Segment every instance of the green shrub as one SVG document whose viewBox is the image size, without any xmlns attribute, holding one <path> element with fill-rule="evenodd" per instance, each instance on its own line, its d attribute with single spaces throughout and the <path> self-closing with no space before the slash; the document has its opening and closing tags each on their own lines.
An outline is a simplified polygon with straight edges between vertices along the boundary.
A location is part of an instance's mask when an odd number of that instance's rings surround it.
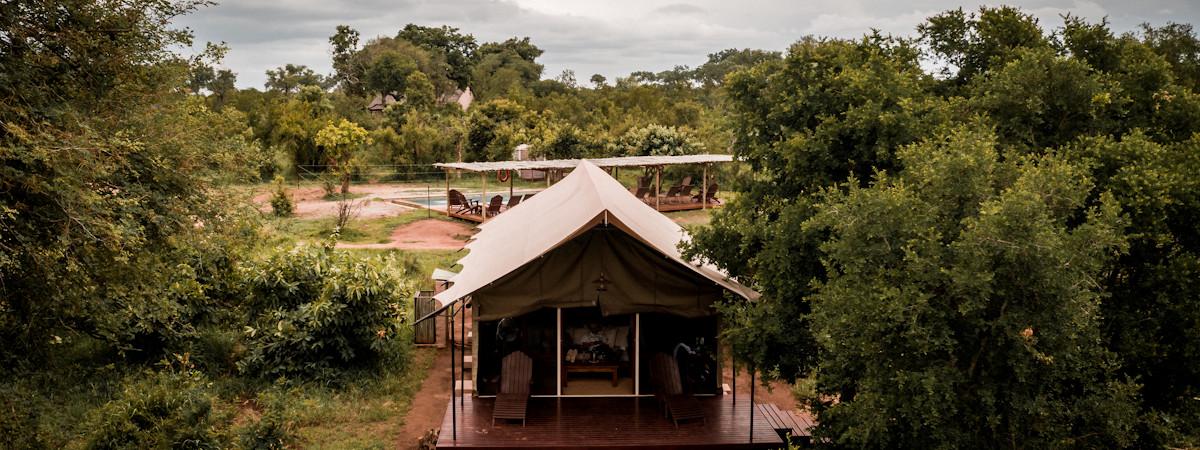
<svg viewBox="0 0 1200 450">
<path fill-rule="evenodd" d="M 268 450 L 283 449 L 295 439 L 295 422 L 287 419 L 286 402 L 294 394 L 277 388 L 271 388 L 258 393 L 256 400 L 257 405 L 262 409 L 261 417 L 256 421 L 245 426 L 238 431 L 238 447 L 249 450 Z"/>
<path fill-rule="evenodd" d="M 379 361 L 398 347 L 391 344 L 408 335 L 404 302 L 409 290 L 404 268 L 392 256 L 362 257 L 325 247 L 299 246 L 292 250 L 275 252 L 264 260 L 246 266 L 246 282 L 250 291 L 247 306 L 250 326 L 246 328 L 246 355 L 237 365 L 243 373 L 269 378 L 293 376 L 331 380 L 343 369 Z"/>
<path fill-rule="evenodd" d="M 195 371 L 147 371 L 126 381 L 114 399 L 89 413 L 85 430 L 90 430 L 87 439 L 87 449 L 130 449 L 153 448 L 204 449 L 225 447 L 227 439 L 218 431 L 227 418 L 213 409 L 217 400 L 206 377 Z"/>
<path fill-rule="evenodd" d="M 289 217 L 294 214 L 294 204 L 291 199 L 286 190 L 284 178 L 277 175 L 274 180 L 274 191 L 271 200 L 272 211 L 275 216 L 282 217 Z"/>
</svg>

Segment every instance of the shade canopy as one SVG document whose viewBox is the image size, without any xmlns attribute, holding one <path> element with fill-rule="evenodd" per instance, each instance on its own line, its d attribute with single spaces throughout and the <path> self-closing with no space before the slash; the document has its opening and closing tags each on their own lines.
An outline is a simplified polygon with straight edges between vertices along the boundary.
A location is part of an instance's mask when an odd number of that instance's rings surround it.
<svg viewBox="0 0 1200 450">
<path fill-rule="evenodd" d="M 698 155 L 654 156 L 640 156 L 601 158 L 586 160 L 590 163 L 600 167 L 638 167 L 732 162 L 732 155 L 708 154 Z M 454 169 L 475 172 L 485 172 L 505 170 L 530 170 L 571 169 L 580 165 L 583 160 L 579 159 L 559 159 L 552 160 L 501 161 L 483 162 L 439 163 L 433 165 L 445 169 Z"/>
<path fill-rule="evenodd" d="M 459 261 L 463 269 L 450 280 L 454 285 L 434 297 L 444 304 L 471 295 L 478 319 L 489 320 L 518 315 L 541 307 L 598 306 L 606 313 L 669 312 L 686 316 L 710 315 L 712 303 L 727 291 L 747 299 L 756 299 L 759 294 L 735 281 L 714 266 L 684 260 L 677 247 L 690 238 L 682 227 L 641 201 L 597 165 L 581 160 L 575 169 L 561 181 L 485 223 L 466 248 L 471 252 Z"/>
</svg>

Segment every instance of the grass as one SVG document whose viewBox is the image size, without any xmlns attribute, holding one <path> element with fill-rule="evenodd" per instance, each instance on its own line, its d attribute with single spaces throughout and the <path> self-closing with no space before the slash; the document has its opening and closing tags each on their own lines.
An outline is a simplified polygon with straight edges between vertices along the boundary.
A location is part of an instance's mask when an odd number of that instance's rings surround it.
<svg viewBox="0 0 1200 450">
<path fill-rule="evenodd" d="M 379 378 L 338 389 L 310 387 L 290 393 L 284 415 L 295 421 L 298 447 L 317 449 L 338 449 L 395 448 L 402 437 L 401 432 L 413 400 L 435 359 L 436 350 L 420 348 L 414 351 L 410 365 L 402 370 L 382 374 Z"/>
<path fill-rule="evenodd" d="M 430 214 L 427 210 L 419 209 L 395 216 L 378 218 L 352 220 L 342 232 L 339 241 L 350 243 L 386 243 L 391 241 L 390 235 L 398 227 L 420 220 L 431 218 L 441 220 L 452 220 L 438 214 Z M 304 241 L 321 240 L 325 239 L 333 232 L 334 224 L 334 219 L 330 217 L 315 219 L 285 218 L 272 219 L 270 224 L 272 232 L 285 240 Z"/>
</svg>

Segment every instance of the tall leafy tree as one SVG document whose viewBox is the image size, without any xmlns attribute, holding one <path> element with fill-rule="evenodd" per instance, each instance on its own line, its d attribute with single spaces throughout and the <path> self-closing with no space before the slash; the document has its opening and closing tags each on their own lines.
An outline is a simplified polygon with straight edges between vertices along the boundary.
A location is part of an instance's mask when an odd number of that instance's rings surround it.
<svg viewBox="0 0 1200 450">
<path fill-rule="evenodd" d="M 879 173 L 868 188 L 849 183 L 847 191 L 829 190 L 804 226 L 824 230 L 830 237 L 820 246 L 828 275 L 813 298 L 813 331 L 822 348 L 818 384 L 820 392 L 838 400 L 822 404 L 822 432 L 839 444 L 859 448 L 900 448 L 1121 447 L 1131 444 L 1137 386 L 1114 377 L 1115 357 L 1102 346 L 1099 315 L 1102 294 L 1100 282 L 1109 259 L 1125 248 L 1119 207 L 1111 196 L 1103 194 L 1094 207 L 1084 208 L 1092 187 L 1086 169 L 1052 157 L 1002 162 L 992 134 L 965 127 L 942 132 L 898 152 L 904 171 L 895 176 Z"/>
<path fill-rule="evenodd" d="M 214 187 L 222 180 L 237 176 L 248 164 L 245 156 L 258 153 L 249 141 L 243 116 L 232 110 L 212 112 L 201 99 L 183 95 L 190 63 L 172 50 L 192 43 L 188 32 L 171 27 L 171 20 L 196 8 L 203 2 L 123 1 L 35 1 L 8 2 L 0 7 L 0 59 L 5 81 L 0 84 L 0 270 L 0 356 L 11 369 L 12 356 L 32 363 L 47 344 L 79 334 L 91 335 L 128 353 L 156 357 L 164 344 L 191 333 L 200 304 L 193 304 L 200 264 L 189 249 L 229 226 L 235 217 Z"/>
<path fill-rule="evenodd" d="M 447 66 L 447 76 L 460 88 L 466 88 L 470 83 L 473 62 L 478 45 L 473 35 L 460 33 L 458 28 L 446 26 L 436 27 L 429 27 L 412 24 L 408 24 L 396 35 L 397 39 L 405 40 L 430 51 L 441 54 Z"/>
</svg>

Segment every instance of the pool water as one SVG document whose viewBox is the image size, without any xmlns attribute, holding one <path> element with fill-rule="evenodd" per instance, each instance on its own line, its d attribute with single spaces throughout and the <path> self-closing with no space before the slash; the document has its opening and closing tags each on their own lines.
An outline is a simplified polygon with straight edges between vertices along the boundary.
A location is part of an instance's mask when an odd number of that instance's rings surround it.
<svg viewBox="0 0 1200 450">
<path fill-rule="evenodd" d="M 434 209 L 440 208 L 444 209 L 447 203 L 447 197 L 443 194 L 439 195 L 435 195 L 428 197 L 423 196 L 419 197 L 410 197 L 402 198 L 401 200 Z M 473 201 L 479 201 L 479 193 L 472 195 L 467 193 L 467 198 Z M 509 199 L 507 195 L 500 194 L 503 199 L 503 204 L 507 205 Z M 516 192 L 515 195 L 523 195 L 537 193 L 535 192 Z M 489 194 L 489 199 L 496 194 Z"/>
</svg>

